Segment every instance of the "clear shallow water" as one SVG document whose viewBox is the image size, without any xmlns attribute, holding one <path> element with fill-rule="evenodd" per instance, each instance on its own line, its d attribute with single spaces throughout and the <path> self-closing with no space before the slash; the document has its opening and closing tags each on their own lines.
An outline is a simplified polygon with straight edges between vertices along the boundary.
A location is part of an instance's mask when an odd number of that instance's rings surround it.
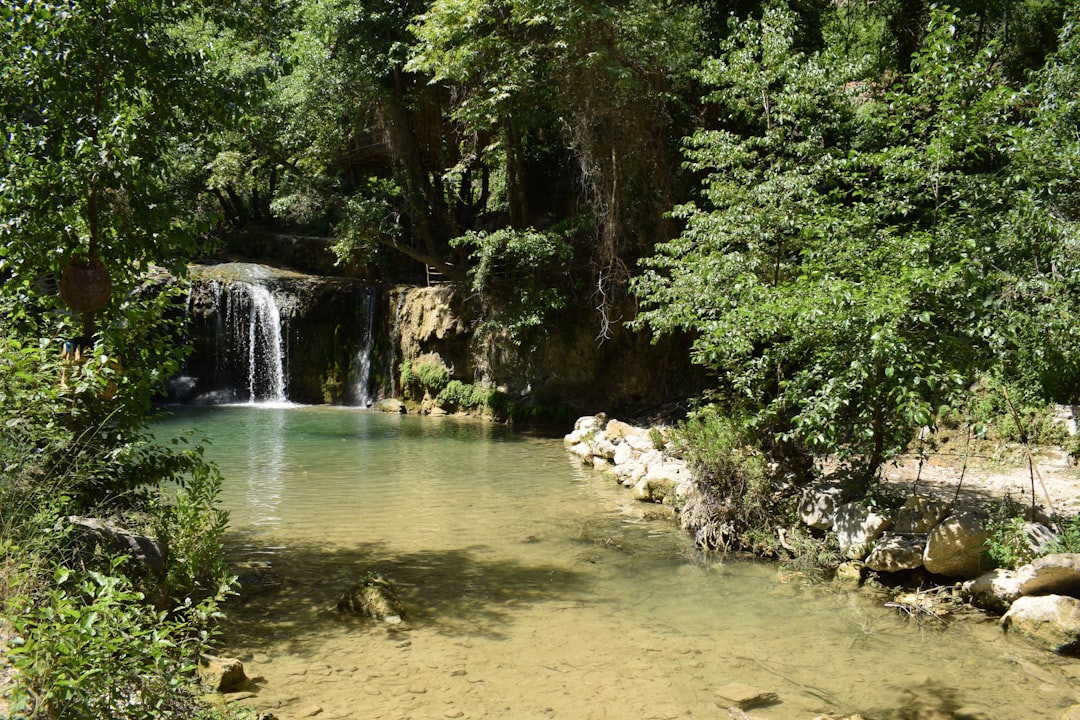
<svg viewBox="0 0 1080 720">
<path fill-rule="evenodd" d="M 195 425 L 215 440 L 208 450 L 227 478 L 222 501 L 233 517 L 227 552 L 241 568 L 272 574 L 283 587 L 232 604 L 223 651 L 244 661 L 249 676 L 258 678 L 252 703 L 282 720 L 311 716 L 322 718 L 726 718 L 713 695 L 730 682 L 744 683 L 776 693 L 782 702 L 750 712 L 762 720 L 806 720 L 822 713 L 862 713 L 868 718 L 922 718 L 931 710 L 975 712 L 1000 720 L 1056 718 L 1062 708 L 1080 701 L 1080 663 L 1042 653 L 1002 636 L 995 623 L 957 622 L 944 631 L 914 625 L 881 606 L 882 598 L 782 583 L 773 566 L 744 562 L 705 563 L 670 522 L 642 519 L 642 508 L 610 480 L 582 469 L 557 440 L 534 437 L 481 421 L 389 415 L 325 406 L 182 408 L 156 429 L 162 439 Z M 406 609 L 406 623 L 393 627 L 341 616 L 332 609 L 339 594 L 368 571 L 381 571 L 396 582 Z"/>
</svg>

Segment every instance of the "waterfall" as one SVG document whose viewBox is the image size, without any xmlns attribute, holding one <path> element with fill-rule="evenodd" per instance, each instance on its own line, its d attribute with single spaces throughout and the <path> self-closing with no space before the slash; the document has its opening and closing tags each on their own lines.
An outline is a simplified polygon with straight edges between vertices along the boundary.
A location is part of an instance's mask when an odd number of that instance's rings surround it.
<svg viewBox="0 0 1080 720">
<path fill-rule="evenodd" d="M 287 349 L 284 339 L 281 308 L 273 293 L 265 286 L 239 281 L 213 284 L 218 302 L 217 373 L 234 395 L 242 393 L 241 388 L 246 389 L 246 397 L 234 397 L 235 400 L 264 403 L 287 403 Z"/>
<path fill-rule="evenodd" d="M 354 358 L 352 370 L 353 384 L 347 397 L 347 401 L 351 404 L 362 407 L 369 407 L 374 400 L 371 390 L 371 369 L 374 340 L 374 324 L 376 305 L 376 289 L 368 286 L 360 296 L 361 335 L 358 350 Z"/>
<path fill-rule="evenodd" d="M 352 279 L 314 277 L 251 263 L 236 262 L 202 266 L 193 273 L 194 282 L 185 309 L 189 349 L 183 368 L 167 382 L 167 401 L 203 404 L 244 403 L 275 404 L 314 404 L 330 402 L 366 407 L 371 405 L 385 392 L 381 385 L 386 327 L 384 288 Z"/>
</svg>

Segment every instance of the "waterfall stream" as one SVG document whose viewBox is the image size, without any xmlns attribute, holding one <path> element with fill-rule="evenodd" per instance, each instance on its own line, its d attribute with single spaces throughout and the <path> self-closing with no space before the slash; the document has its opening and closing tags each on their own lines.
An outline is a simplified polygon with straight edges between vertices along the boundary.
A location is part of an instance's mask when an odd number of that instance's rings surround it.
<svg viewBox="0 0 1080 720">
<path fill-rule="evenodd" d="M 246 389 L 246 397 L 233 398 L 240 401 L 272 403 L 287 403 L 287 334 L 283 330 L 282 302 L 265 286 L 246 282 L 235 281 L 227 283 L 214 283 L 218 307 L 217 372 L 223 375 L 226 383 L 235 393 L 241 388 Z"/>
<path fill-rule="evenodd" d="M 204 266 L 193 272 L 194 281 L 183 313 L 191 347 L 183 369 L 167 383 L 169 401 L 205 405 L 228 404 L 340 404 L 368 407 L 384 392 L 377 386 L 385 359 L 381 331 L 388 323 L 381 315 L 385 300 L 380 286 L 341 278 L 320 278 L 257 264 L 236 262 Z"/>
<path fill-rule="evenodd" d="M 346 395 L 349 404 L 364 407 L 370 406 L 374 399 L 371 389 L 371 368 L 374 343 L 374 335 L 376 303 L 376 293 L 374 288 L 367 288 L 360 297 L 360 313 L 363 320 L 362 331 L 358 349 L 353 362 L 353 375 L 355 380 L 350 392 Z"/>
</svg>

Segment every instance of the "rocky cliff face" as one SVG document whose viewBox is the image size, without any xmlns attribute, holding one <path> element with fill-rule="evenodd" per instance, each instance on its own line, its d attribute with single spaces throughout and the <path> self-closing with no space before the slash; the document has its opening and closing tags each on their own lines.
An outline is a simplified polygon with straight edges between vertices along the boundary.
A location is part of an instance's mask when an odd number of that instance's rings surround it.
<svg viewBox="0 0 1080 720">
<path fill-rule="evenodd" d="M 381 311 L 379 287 L 355 280 L 312 276 L 246 263 L 229 263 L 195 269 L 187 309 L 187 334 L 193 350 L 183 371 L 170 385 L 172 399 L 183 402 L 288 401 L 302 403 L 363 404 L 380 380 L 375 362 L 364 368 L 361 353 L 371 356 L 388 349 L 376 346 L 372 324 Z"/>
<path fill-rule="evenodd" d="M 496 394 L 519 409 L 541 416 L 575 415 L 587 408 L 636 409 L 687 396 L 696 390 L 696 379 L 687 362 L 685 348 L 650 344 L 648 337 L 616 328 L 612 338 L 599 343 L 588 319 L 568 312 L 547 328 L 542 341 L 523 349 L 489 327 L 481 334 L 480 310 L 466 290 L 450 284 L 429 287 L 379 286 L 350 279 L 312 276 L 243 263 L 230 263 L 197 269 L 187 309 L 189 336 L 194 351 L 183 373 L 171 385 L 175 401 L 194 402 L 287 400 L 292 402 L 367 405 L 384 398 L 400 398 L 412 410 L 424 413 L 465 409 L 464 402 L 440 397 L 439 390 L 447 383 Z M 438 388 L 417 380 L 414 371 L 438 376 Z"/>
<path fill-rule="evenodd" d="M 397 324 L 390 332 L 401 361 L 415 365 L 436 364 L 446 368 L 451 379 L 495 390 L 526 413 L 544 417 L 575 416 L 586 408 L 641 409 L 690 396 L 701 388 L 699 373 L 689 366 L 687 350 L 668 343 L 652 344 L 649 337 L 616 327 L 611 337 L 599 343 L 589 318 L 568 312 L 545 328 L 544 338 L 533 347 L 523 347 L 510 341 L 506 335 L 481 324 L 479 305 L 470 299 L 466 290 L 448 285 L 433 287 L 397 287 L 391 293 L 391 305 L 398 307 Z M 439 407 L 424 387 L 401 387 L 402 397 L 423 412 Z"/>
</svg>

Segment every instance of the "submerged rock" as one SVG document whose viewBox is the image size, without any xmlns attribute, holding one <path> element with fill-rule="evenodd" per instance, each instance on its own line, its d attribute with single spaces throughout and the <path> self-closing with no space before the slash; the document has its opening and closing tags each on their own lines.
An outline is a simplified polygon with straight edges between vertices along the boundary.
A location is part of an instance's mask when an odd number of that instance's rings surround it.
<svg viewBox="0 0 1080 720">
<path fill-rule="evenodd" d="M 338 610 L 372 618 L 390 624 L 400 624 L 404 616 L 404 610 L 398 598 L 392 582 L 380 573 L 367 573 L 361 581 L 344 592 L 340 597 L 336 606 Z"/>
<path fill-rule="evenodd" d="M 718 706 L 724 708 L 737 708 L 742 710 L 775 704 L 779 702 L 779 698 L 776 693 L 768 691 L 740 682 L 732 682 L 715 691 L 715 701 Z"/>
</svg>

